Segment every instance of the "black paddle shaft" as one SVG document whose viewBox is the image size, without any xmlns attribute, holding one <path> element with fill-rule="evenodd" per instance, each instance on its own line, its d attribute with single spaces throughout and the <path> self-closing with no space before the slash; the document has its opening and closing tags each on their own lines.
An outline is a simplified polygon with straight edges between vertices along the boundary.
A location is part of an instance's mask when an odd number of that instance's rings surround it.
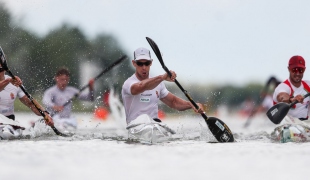
<svg viewBox="0 0 310 180">
<path fill-rule="evenodd" d="M 298 103 L 298 101 L 296 99 L 294 102 L 290 104 L 290 108 L 291 107 Z M 310 93 L 308 93 L 303 96 L 305 98 L 309 96 L 310 96 Z"/>
<path fill-rule="evenodd" d="M 177 80 L 176 78 L 174 82 L 175 82 L 175 83 L 181 90 L 188 99 L 193 105 L 196 109 L 199 109 L 199 107 L 196 103 L 191 97 L 188 93 L 187 90 L 185 90 Z M 168 68 L 164 65 L 162 66 L 163 68 L 171 78 L 172 75 Z M 201 113 L 202 117 L 206 120 L 208 119 L 207 115 L 205 113 Z"/>
<path fill-rule="evenodd" d="M 248 127 L 252 121 L 253 118 L 257 110 L 260 106 L 262 102 L 266 96 L 269 87 L 272 82 L 276 82 L 277 80 L 273 77 L 271 77 L 267 82 L 263 88 L 261 92 L 262 93 L 263 93 L 262 97 L 261 94 L 257 103 L 252 109 L 249 116 L 248 117 L 245 123 L 244 124 L 244 128 Z"/>
<path fill-rule="evenodd" d="M 128 56 L 124 55 L 121 57 L 116 61 L 106 68 L 99 74 L 94 78 L 94 81 L 98 80 L 100 77 L 109 71 L 115 66 L 119 64 L 127 58 L 127 57 Z M 69 104 L 76 98 L 80 95 L 80 93 L 88 87 L 89 87 L 89 84 L 86 85 L 79 89 L 79 92 L 77 93 L 70 99 L 64 104 L 63 105 L 63 106 L 67 106 Z"/>
<path fill-rule="evenodd" d="M 21 88 L 21 89 L 39 112 L 41 115 L 42 116 L 46 119 L 46 115 L 44 113 L 43 107 L 34 99 L 33 98 L 26 90 L 23 85 L 18 86 Z M 16 79 L 15 75 L 11 72 L 7 65 L 7 62 L 3 51 L 1 47 L 0 48 L 0 63 L 2 67 L 3 68 L 4 68 L 7 73 L 14 79 Z M 53 126 L 50 126 L 56 134 L 62 136 L 67 137 L 68 135 L 62 133 L 58 130 L 52 125 Z"/>
<path fill-rule="evenodd" d="M 163 60 L 159 49 L 157 45 L 151 38 L 147 37 L 146 38 L 147 40 L 151 46 L 159 61 L 162 67 L 171 78 L 172 75 L 170 71 L 165 65 Z M 197 109 L 199 109 L 199 107 L 195 102 L 190 96 L 187 92 L 175 78 L 175 81 L 174 81 L 176 84 L 181 90 L 189 100 L 194 106 Z M 206 121 L 208 118 L 205 114 L 206 113 L 201 113 L 205 115 L 201 115 L 205 118 Z"/>
<path fill-rule="evenodd" d="M 208 118 L 206 114 L 204 112 L 199 114 L 203 117 L 211 132 L 214 136 L 219 142 L 234 142 L 234 137 L 231 131 L 227 125 L 224 122 L 217 118 L 213 117 Z M 170 71 L 165 65 L 163 60 L 159 49 L 157 45 L 151 38 L 147 37 L 146 38 L 153 50 L 162 66 L 162 67 L 171 78 L 171 73 Z M 199 107 L 195 102 L 190 96 L 185 89 L 181 86 L 179 82 L 175 79 L 175 81 L 174 81 L 177 85 L 182 91 L 188 99 L 196 109 L 199 109 Z"/>
</svg>

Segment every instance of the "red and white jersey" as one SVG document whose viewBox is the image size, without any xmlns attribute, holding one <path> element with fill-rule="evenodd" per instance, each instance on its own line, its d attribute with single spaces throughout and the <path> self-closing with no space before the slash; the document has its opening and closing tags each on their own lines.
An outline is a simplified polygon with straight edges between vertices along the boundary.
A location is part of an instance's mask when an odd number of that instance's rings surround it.
<svg viewBox="0 0 310 180">
<path fill-rule="evenodd" d="M 12 115 L 14 114 L 14 102 L 17 97 L 21 99 L 24 95 L 25 96 L 24 92 L 18 87 L 15 86 L 10 83 L 1 91 L 0 92 L 0 113 L 5 116 Z M 9 78 L 9 76 L 5 75 L 5 79 Z"/>
<path fill-rule="evenodd" d="M 310 86 L 310 81 L 303 81 L 303 82 L 300 87 L 296 87 L 289 81 L 291 80 L 287 80 L 285 84 L 285 82 L 283 82 L 277 86 L 274 92 L 273 97 L 273 101 L 276 103 L 278 103 L 277 98 L 278 94 L 282 92 L 285 92 L 293 96 L 300 95 L 304 95 L 308 93 L 309 91 L 308 87 L 306 87 L 302 84 L 305 83 L 308 85 L 306 86 Z M 308 97 L 304 99 L 303 103 L 298 103 L 289 110 L 288 115 L 299 118 L 307 118 L 308 116 L 309 104 L 310 98 Z M 290 85 L 290 86 L 287 84 L 288 82 Z M 292 95 L 292 91 L 293 89 L 293 93 Z"/>
<path fill-rule="evenodd" d="M 166 88 L 163 82 L 161 82 L 158 86 L 151 90 L 147 90 L 137 95 L 132 95 L 131 92 L 131 86 L 136 83 L 140 82 L 140 81 L 136 76 L 134 73 L 133 75 L 126 80 L 123 85 L 122 90 L 122 97 L 125 109 L 126 114 L 126 118 L 127 124 L 128 124 L 142 114 L 146 114 L 150 116 L 152 118 L 158 118 L 158 101 L 163 98 L 167 96 L 169 92 Z"/>
</svg>

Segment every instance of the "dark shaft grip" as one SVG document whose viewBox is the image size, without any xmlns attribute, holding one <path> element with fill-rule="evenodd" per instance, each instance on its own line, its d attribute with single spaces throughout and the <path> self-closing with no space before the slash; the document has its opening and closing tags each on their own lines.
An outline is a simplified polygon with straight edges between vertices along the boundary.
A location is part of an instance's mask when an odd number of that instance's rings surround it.
<svg viewBox="0 0 310 180">
<path fill-rule="evenodd" d="M 292 107 L 299 102 L 296 100 L 290 104 L 290 107 Z M 304 98 L 308 97 L 310 94 L 310 93 L 306 93 L 308 94 L 304 95 Z"/>
</svg>

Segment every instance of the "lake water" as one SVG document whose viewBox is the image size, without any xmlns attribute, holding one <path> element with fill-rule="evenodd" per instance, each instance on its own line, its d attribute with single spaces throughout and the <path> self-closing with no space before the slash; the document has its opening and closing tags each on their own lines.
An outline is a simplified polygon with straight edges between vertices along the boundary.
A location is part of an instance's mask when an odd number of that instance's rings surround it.
<svg viewBox="0 0 310 180">
<path fill-rule="evenodd" d="M 237 142 L 233 143 L 208 143 L 209 139 L 206 125 L 202 118 L 198 115 L 168 118 L 163 121 L 178 132 L 169 141 L 152 145 L 127 142 L 127 133 L 119 122 L 111 117 L 104 121 L 94 119 L 92 114 L 76 114 L 79 121 L 79 129 L 73 137 L 59 137 L 52 132 L 36 132 L 37 135 L 26 138 L 14 140 L 1 140 L 0 162 L 1 180 L 24 180 L 43 179 L 47 180 L 70 179 L 78 180 L 93 179 L 148 179 L 152 180 L 165 179 L 169 180 L 173 179 L 184 180 L 189 179 L 236 180 L 247 179 L 251 180 L 272 179 L 309 179 L 308 174 L 310 158 L 310 143 L 277 143 L 270 139 L 270 133 L 275 126 L 262 115 L 254 118 L 249 128 L 244 128 L 245 119 L 237 116 L 231 117 L 226 115 L 218 117 L 228 125 L 235 135 Z M 16 118 L 26 127 L 30 127 L 30 122 L 38 120 L 38 116 L 30 114 L 16 114 Z"/>
</svg>

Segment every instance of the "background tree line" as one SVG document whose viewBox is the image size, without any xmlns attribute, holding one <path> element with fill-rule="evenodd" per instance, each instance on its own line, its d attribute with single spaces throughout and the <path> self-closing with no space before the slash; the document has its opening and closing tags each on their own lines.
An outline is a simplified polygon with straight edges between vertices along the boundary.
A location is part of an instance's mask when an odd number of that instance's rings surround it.
<svg viewBox="0 0 310 180">
<path fill-rule="evenodd" d="M 127 55 L 126 54 L 115 38 L 109 35 L 101 34 L 92 39 L 88 39 L 79 28 L 65 24 L 58 28 L 51 31 L 44 37 L 40 37 L 35 34 L 24 29 L 13 23 L 13 20 L 9 13 L 1 3 L 0 6 L 0 45 L 3 49 L 6 55 L 10 69 L 18 76 L 22 78 L 24 84 L 30 93 L 40 92 L 54 84 L 53 78 L 58 68 L 64 66 L 70 70 L 71 74 L 70 84 L 77 87 L 84 86 L 78 83 L 79 77 L 84 72 L 80 72 L 80 64 L 87 62 L 94 64 L 98 69 L 103 70 L 123 55 Z M 100 91 L 106 91 L 112 84 L 118 88 L 122 85 L 113 81 L 122 81 L 134 72 L 129 64 L 130 60 L 123 62 L 113 70 L 104 76 L 102 83 L 96 83 L 96 89 Z M 117 74 L 113 71 L 122 72 Z"/>
<path fill-rule="evenodd" d="M 42 96 L 43 91 L 54 84 L 53 78 L 58 68 L 64 66 L 68 67 L 71 73 L 70 85 L 77 87 L 83 86 L 85 84 L 79 84 L 79 78 L 83 73 L 80 68 L 81 64 L 87 62 L 94 64 L 102 70 L 126 53 L 125 52 L 115 37 L 105 34 L 100 34 L 92 39 L 87 38 L 79 28 L 65 24 L 58 28 L 51 30 L 45 37 L 40 37 L 34 33 L 26 30 L 14 22 L 8 10 L 0 2 L 0 45 L 3 49 L 6 55 L 10 69 L 18 76 L 22 79 L 24 85 L 31 95 Z M 184 87 L 189 93 L 195 101 L 205 103 L 209 111 L 215 110 L 219 105 L 223 104 L 237 108 L 246 98 L 251 97 L 257 101 L 262 88 L 262 84 L 249 84 L 243 87 L 236 87 L 231 85 L 223 86 L 211 86 L 205 85 L 189 84 Z M 116 89 L 119 94 L 123 83 L 134 71 L 129 60 L 127 60 L 102 77 L 101 83 L 96 83 L 96 96 L 100 96 L 112 86 Z M 183 93 L 173 84 L 167 84 L 169 90 L 184 98 Z M 171 111 L 168 107 L 162 106 L 167 111 Z"/>
</svg>

